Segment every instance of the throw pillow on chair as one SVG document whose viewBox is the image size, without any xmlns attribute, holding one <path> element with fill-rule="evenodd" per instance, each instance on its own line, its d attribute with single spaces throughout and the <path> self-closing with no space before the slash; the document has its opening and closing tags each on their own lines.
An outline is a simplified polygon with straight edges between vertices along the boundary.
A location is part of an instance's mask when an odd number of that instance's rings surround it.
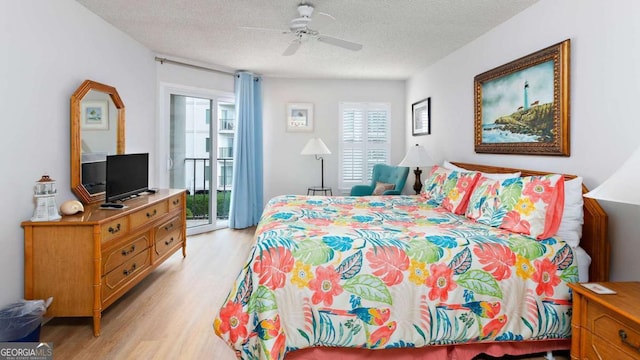
<svg viewBox="0 0 640 360">
<path fill-rule="evenodd" d="M 373 195 L 382 195 L 385 191 L 389 190 L 393 190 L 395 188 L 395 184 L 389 183 L 380 182 L 376 182 L 376 186 L 372 194 Z"/>
</svg>

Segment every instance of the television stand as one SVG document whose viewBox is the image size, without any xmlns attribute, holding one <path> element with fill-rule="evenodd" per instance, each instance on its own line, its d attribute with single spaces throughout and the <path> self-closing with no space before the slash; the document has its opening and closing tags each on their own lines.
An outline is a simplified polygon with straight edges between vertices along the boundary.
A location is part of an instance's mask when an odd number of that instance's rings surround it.
<svg viewBox="0 0 640 360">
<path fill-rule="evenodd" d="M 133 198 L 127 201 L 126 207 L 117 211 L 105 211 L 100 209 L 100 204 L 85 205 L 85 212 L 64 217 L 57 221 L 26 221 L 21 224 L 24 229 L 24 292 L 26 300 L 53 298 L 53 302 L 47 311 L 47 317 L 93 317 L 93 335 L 99 337 L 102 312 L 130 290 L 179 249 L 186 255 L 186 189 L 161 189 L 152 195 Z"/>
</svg>

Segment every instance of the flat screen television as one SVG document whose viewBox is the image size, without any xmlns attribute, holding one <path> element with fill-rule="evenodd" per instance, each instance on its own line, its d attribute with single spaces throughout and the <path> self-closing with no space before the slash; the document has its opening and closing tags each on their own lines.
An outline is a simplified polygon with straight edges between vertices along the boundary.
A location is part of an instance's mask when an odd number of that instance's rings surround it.
<svg viewBox="0 0 640 360">
<path fill-rule="evenodd" d="M 137 195 L 148 190 L 148 172 L 149 168 L 148 153 L 139 153 L 135 154 L 131 154 L 111 155 L 107 156 L 106 165 L 106 203 L 112 203 Z"/>
</svg>

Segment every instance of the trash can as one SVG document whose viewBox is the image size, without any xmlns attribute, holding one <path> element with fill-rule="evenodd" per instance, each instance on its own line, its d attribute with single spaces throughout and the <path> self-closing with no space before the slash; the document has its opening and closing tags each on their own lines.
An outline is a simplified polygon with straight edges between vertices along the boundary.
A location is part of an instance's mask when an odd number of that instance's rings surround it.
<svg viewBox="0 0 640 360">
<path fill-rule="evenodd" d="M 47 308 L 50 304 L 52 299 L 46 300 L 24 300 L 8 305 L 0 310 L 0 342 L 39 342 L 40 331 L 42 320 Z"/>
</svg>

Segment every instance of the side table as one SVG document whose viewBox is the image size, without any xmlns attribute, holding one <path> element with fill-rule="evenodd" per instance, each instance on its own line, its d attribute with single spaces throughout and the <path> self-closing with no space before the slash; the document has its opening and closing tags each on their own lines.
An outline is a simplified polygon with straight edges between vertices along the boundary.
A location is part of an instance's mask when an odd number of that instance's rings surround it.
<svg viewBox="0 0 640 360">
<path fill-rule="evenodd" d="M 638 347 L 640 343 L 640 310 L 637 305 L 640 297 L 640 282 L 604 282 L 600 285 L 616 291 L 616 294 L 597 294 L 577 283 L 572 283 L 568 285 L 573 291 L 573 302 L 571 359 L 640 359 L 640 351 Z"/>
<path fill-rule="evenodd" d="M 332 195 L 332 189 L 329 187 L 309 187 L 307 193 L 307 195 L 315 195 L 318 193 L 319 193 L 326 196 L 327 195 L 333 196 Z"/>
</svg>

